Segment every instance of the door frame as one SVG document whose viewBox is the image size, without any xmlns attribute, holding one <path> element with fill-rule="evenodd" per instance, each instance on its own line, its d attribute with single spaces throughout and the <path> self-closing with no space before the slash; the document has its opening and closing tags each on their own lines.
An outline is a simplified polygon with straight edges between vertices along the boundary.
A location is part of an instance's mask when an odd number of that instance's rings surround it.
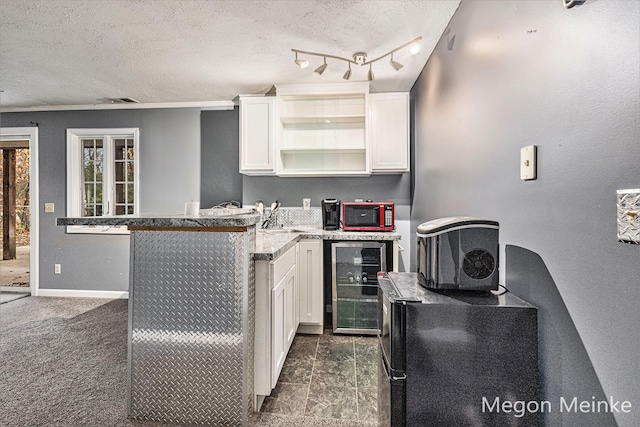
<svg viewBox="0 0 640 427">
<path fill-rule="evenodd" d="M 31 229 L 30 234 L 30 264 L 29 268 L 30 276 L 30 294 L 33 296 L 38 296 L 39 288 L 39 196 L 38 151 L 38 127 L 0 127 L 0 146 L 2 141 L 19 140 L 29 140 L 30 169 L 30 225 Z"/>
</svg>

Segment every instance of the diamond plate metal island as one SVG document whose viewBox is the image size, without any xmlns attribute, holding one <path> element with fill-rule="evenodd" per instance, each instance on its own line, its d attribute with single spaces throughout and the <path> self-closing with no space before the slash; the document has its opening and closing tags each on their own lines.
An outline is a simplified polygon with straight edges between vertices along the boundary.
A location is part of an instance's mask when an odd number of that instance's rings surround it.
<svg viewBox="0 0 640 427">
<path fill-rule="evenodd" d="M 61 226 L 87 225 L 96 226 L 126 225 L 130 232 L 129 312 L 128 333 L 128 414 L 131 419 L 185 424 L 238 426 L 247 424 L 253 405 L 255 314 L 255 276 L 252 256 L 256 243 L 256 225 L 260 219 L 259 215 L 238 210 L 237 214 L 219 213 L 194 217 L 173 216 L 92 218 L 57 218 L 57 224 Z"/>
<path fill-rule="evenodd" d="M 251 271 L 250 250 L 255 239 L 255 225 L 243 231 L 166 231 L 161 229 L 149 231 L 132 231 L 129 306 L 129 415 L 133 419 L 196 424 L 245 425 L 249 416 L 253 387 L 253 308 L 254 289 Z"/>
</svg>

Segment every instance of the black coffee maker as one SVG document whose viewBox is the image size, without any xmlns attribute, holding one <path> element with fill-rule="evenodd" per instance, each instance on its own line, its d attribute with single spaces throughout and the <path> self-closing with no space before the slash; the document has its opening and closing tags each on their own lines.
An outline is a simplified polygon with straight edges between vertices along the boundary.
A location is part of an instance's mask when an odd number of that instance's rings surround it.
<svg viewBox="0 0 640 427">
<path fill-rule="evenodd" d="M 341 202 L 336 199 L 323 199 L 322 202 L 322 210 L 323 230 L 338 230 L 340 226 L 340 208 Z"/>
</svg>

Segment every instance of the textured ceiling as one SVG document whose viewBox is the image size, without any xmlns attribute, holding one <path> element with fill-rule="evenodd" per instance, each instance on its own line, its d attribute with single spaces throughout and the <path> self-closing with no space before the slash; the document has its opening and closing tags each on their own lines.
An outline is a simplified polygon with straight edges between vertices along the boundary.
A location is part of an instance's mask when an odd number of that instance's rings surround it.
<svg viewBox="0 0 640 427">
<path fill-rule="evenodd" d="M 373 64 L 375 78 L 370 87 L 371 92 L 402 91 L 410 90 L 457 7 L 460 0 L 323 1 L 291 0 L 163 0 L 0 0 L 0 106 L 5 111 L 14 107 L 33 107 L 59 105 L 87 105 L 105 103 L 107 98 L 131 97 L 143 103 L 230 101 L 240 94 L 264 94 L 275 84 L 344 82 L 345 62 L 327 59 L 328 69 L 320 76 L 312 71 L 323 62 L 321 57 L 305 57 L 311 64 L 304 70 L 294 64 L 293 48 L 350 58 L 355 52 L 364 51 L 373 59 L 419 36 L 423 37 L 421 52 L 413 56 L 405 49 L 394 54 L 394 59 L 405 66 L 396 72 L 385 59 Z M 350 81 L 366 81 L 368 67 L 353 66 Z"/>
</svg>

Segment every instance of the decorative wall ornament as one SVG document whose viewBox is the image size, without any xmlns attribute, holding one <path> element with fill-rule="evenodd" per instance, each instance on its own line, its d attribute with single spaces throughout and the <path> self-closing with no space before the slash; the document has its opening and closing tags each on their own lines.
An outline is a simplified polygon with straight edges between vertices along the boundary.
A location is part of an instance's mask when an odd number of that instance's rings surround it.
<svg viewBox="0 0 640 427">
<path fill-rule="evenodd" d="M 617 190 L 617 211 L 618 239 L 620 242 L 640 244 L 640 189 L 630 189 L 626 190 Z"/>
</svg>

